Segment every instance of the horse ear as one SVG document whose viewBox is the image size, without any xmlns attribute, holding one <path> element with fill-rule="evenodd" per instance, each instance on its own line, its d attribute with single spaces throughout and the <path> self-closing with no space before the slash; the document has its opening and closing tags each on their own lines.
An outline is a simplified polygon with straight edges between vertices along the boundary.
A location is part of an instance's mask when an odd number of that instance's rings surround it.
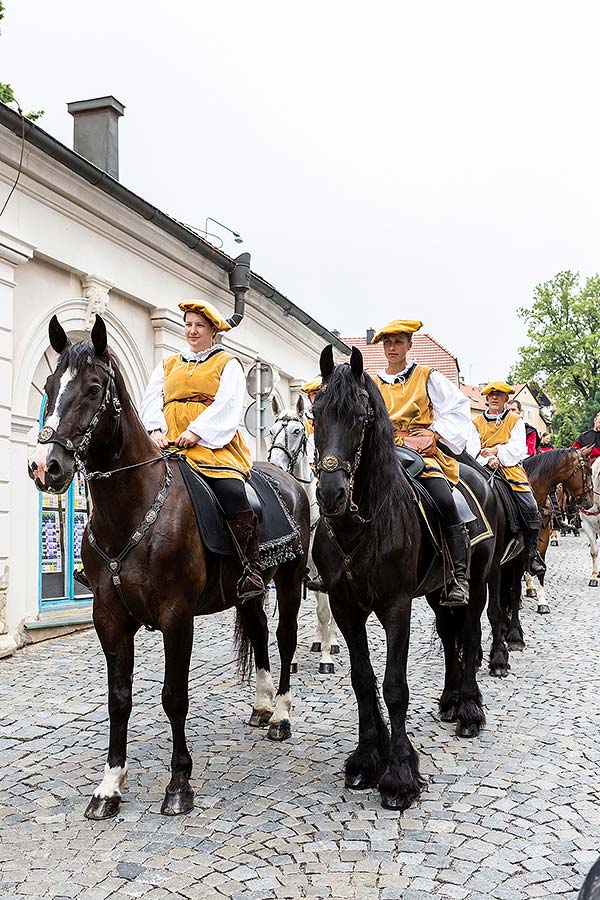
<svg viewBox="0 0 600 900">
<path fill-rule="evenodd" d="M 106 352 L 107 346 L 107 333 L 105 324 L 100 315 L 96 315 L 95 322 L 91 333 L 91 337 L 95 352 L 97 356 L 102 356 Z"/>
<path fill-rule="evenodd" d="M 297 399 L 296 406 L 296 410 L 299 417 L 303 417 L 305 410 L 305 404 L 303 395 L 299 394 Z"/>
<path fill-rule="evenodd" d="M 351 354 L 350 363 L 351 369 L 356 379 L 360 379 L 363 374 L 363 357 L 361 351 L 353 345 Z"/>
<path fill-rule="evenodd" d="M 334 367 L 333 348 L 331 344 L 328 344 L 323 350 L 320 357 L 320 368 L 321 374 L 324 379 L 329 377 L 333 371 Z"/>
<path fill-rule="evenodd" d="M 273 395 L 271 403 L 273 413 L 275 417 L 278 417 L 281 411 L 280 405 L 276 395 Z"/>
<path fill-rule="evenodd" d="M 50 321 L 48 330 L 50 343 L 53 349 L 60 355 L 70 344 L 70 342 L 67 335 L 57 319 L 56 315 L 53 315 Z"/>
</svg>

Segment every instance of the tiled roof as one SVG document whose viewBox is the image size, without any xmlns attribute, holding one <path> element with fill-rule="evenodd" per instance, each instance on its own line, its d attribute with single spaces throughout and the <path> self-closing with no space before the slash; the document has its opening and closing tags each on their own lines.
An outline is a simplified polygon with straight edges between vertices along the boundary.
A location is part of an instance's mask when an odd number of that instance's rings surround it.
<svg viewBox="0 0 600 900">
<path fill-rule="evenodd" d="M 428 334 L 414 333 L 412 347 L 407 357 L 409 361 L 414 360 L 419 364 L 433 367 L 455 384 L 459 382 L 458 367 L 458 361 L 452 354 L 437 341 Z M 378 370 L 385 369 L 387 365 L 382 343 L 372 344 L 367 344 L 366 337 L 343 337 L 342 340 L 348 347 L 355 346 L 362 352 L 365 370 L 371 375 L 375 374 Z"/>
<path fill-rule="evenodd" d="M 485 399 L 481 393 L 481 389 L 479 386 L 469 385 L 462 383 L 460 386 L 461 391 L 467 396 L 470 402 L 471 410 L 475 412 L 478 412 L 485 409 L 486 407 Z"/>
</svg>

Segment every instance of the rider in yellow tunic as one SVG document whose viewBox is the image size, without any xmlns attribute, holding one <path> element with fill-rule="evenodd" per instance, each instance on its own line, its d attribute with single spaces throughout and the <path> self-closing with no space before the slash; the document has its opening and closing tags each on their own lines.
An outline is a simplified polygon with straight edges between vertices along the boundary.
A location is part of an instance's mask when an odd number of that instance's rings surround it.
<svg viewBox="0 0 600 900">
<path fill-rule="evenodd" d="M 243 570 L 237 586 L 238 597 L 242 601 L 263 595 L 265 588 L 260 571 L 257 523 L 257 518 L 250 506 L 244 485 L 252 465 L 251 453 L 237 426 L 242 416 L 245 393 L 245 381 L 243 368 L 239 360 L 214 343 L 215 334 L 231 327 L 214 306 L 206 301 L 192 300 L 178 304 L 184 315 L 185 335 L 189 348 L 187 352 L 167 357 L 153 372 L 142 402 L 140 413 L 143 423 L 158 446 L 162 448 L 175 444 L 186 457 L 191 465 L 208 478 L 227 520 Z"/>
<path fill-rule="evenodd" d="M 407 363 L 407 355 L 412 345 L 412 334 L 422 326 L 421 321 L 395 320 L 384 327 L 373 337 L 372 344 L 383 340 L 383 347 L 388 363 L 387 368 L 377 373 L 376 380 L 392 422 L 395 443 L 399 446 L 406 445 L 418 451 L 424 459 L 425 468 L 419 478 L 441 512 L 440 519 L 453 564 L 454 579 L 441 603 L 445 605 L 464 605 L 468 604 L 470 548 L 469 538 L 453 497 L 451 486 L 459 481 L 459 464 L 437 447 L 437 438 L 441 437 L 452 451 L 459 453 L 464 450 L 470 430 L 469 400 L 445 377 L 430 367 Z"/>
<path fill-rule="evenodd" d="M 526 474 L 521 462 L 527 456 L 526 433 L 524 422 L 520 416 L 507 407 L 510 394 L 514 393 L 514 389 L 504 381 L 495 381 L 488 384 L 481 392 L 487 398 L 488 410 L 474 418 L 474 423 L 480 437 L 481 451 L 478 458 L 483 465 L 500 471 L 512 489 L 523 520 L 526 526 L 525 537 L 528 556 L 527 568 L 530 573 L 537 576 L 545 572 L 545 566 L 537 551 L 537 539 L 542 520 Z"/>
</svg>

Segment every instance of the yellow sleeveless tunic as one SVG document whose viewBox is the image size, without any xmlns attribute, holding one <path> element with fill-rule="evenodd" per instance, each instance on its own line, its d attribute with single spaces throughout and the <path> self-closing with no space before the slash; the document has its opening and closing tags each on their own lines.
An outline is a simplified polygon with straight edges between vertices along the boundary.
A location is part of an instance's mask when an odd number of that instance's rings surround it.
<svg viewBox="0 0 600 900">
<path fill-rule="evenodd" d="M 482 449 L 494 447 L 508 443 L 513 429 L 520 417 L 511 410 L 498 426 L 496 421 L 488 421 L 483 414 L 478 414 L 473 421 L 479 433 Z M 509 467 L 500 465 L 499 467 L 507 479 L 513 491 L 518 492 L 530 492 L 531 488 L 524 469 L 521 464 Z"/>
<path fill-rule="evenodd" d="M 418 364 L 404 384 L 388 384 L 377 376 L 377 383 L 383 398 L 395 432 L 395 444 L 403 445 L 403 439 L 397 432 L 408 432 L 418 427 L 429 428 L 434 420 L 433 406 L 429 397 L 427 387 L 432 368 Z M 459 477 L 459 466 L 457 461 L 445 455 L 440 449 L 436 448 L 430 455 L 422 454 L 427 465 L 421 477 L 445 477 L 453 484 L 457 484 Z"/>
<path fill-rule="evenodd" d="M 210 405 L 217 392 L 224 367 L 234 357 L 223 350 L 198 363 L 185 362 L 179 354 L 168 358 L 164 362 L 163 410 L 168 429 L 167 437 L 172 442 Z M 251 453 L 242 435 L 237 429 L 232 440 L 223 448 L 211 449 L 198 444 L 181 451 L 196 468 L 208 477 L 245 479 L 252 466 Z M 187 399 L 203 395 L 202 399 Z"/>
</svg>

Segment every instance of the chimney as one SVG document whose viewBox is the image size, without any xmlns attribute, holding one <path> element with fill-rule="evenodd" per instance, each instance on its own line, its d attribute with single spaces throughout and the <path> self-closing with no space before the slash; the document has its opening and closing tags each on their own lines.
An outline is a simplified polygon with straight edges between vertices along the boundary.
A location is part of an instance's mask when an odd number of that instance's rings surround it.
<svg viewBox="0 0 600 900">
<path fill-rule="evenodd" d="M 68 112 L 74 117 L 74 150 L 82 156 L 117 180 L 119 176 L 118 157 L 118 118 L 124 114 L 125 106 L 112 96 L 68 103 Z"/>
<path fill-rule="evenodd" d="M 366 342 L 368 345 L 372 343 L 373 338 L 375 334 L 375 330 L 372 328 L 367 328 L 366 335 Z"/>
</svg>

